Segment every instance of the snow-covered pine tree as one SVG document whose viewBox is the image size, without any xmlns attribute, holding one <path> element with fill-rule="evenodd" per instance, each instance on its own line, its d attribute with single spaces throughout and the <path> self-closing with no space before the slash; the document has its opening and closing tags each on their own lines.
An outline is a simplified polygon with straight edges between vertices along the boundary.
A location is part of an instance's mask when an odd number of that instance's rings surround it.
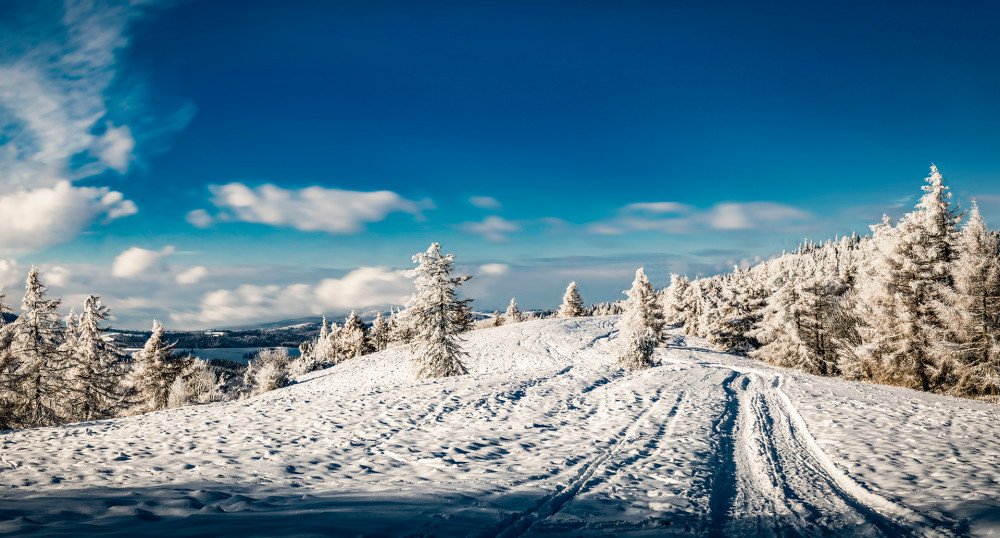
<svg viewBox="0 0 1000 538">
<path fill-rule="evenodd" d="M 767 295 L 756 274 L 736 267 L 733 273 L 720 278 L 720 299 L 708 335 L 709 342 L 727 353 L 747 354 L 758 347 L 759 343 L 754 334 L 761 315 Z"/>
<path fill-rule="evenodd" d="M 10 350 L 11 338 L 12 333 L 4 315 L 12 312 L 6 301 L 5 293 L 0 293 L 0 431 L 15 428 L 14 414 L 17 397 L 14 388 L 16 377 L 14 358 Z"/>
<path fill-rule="evenodd" d="M 495 310 L 491 318 L 493 322 L 492 325 L 494 327 L 498 327 L 504 325 L 504 316 L 499 314 L 498 310 Z"/>
<path fill-rule="evenodd" d="M 407 304 L 406 309 L 414 330 L 413 358 L 418 378 L 446 377 L 466 374 L 467 370 L 461 360 L 465 354 L 461 348 L 460 327 L 455 321 L 472 299 L 458 299 L 456 288 L 472 277 L 468 276 L 451 277 L 455 257 L 451 254 L 441 255 L 439 243 L 432 243 L 426 252 L 413 255 L 413 261 L 419 266 L 407 273 L 415 278 L 416 291 Z"/>
<path fill-rule="evenodd" d="M 86 299 L 83 311 L 79 318 L 79 327 L 70 356 L 71 369 L 69 369 L 72 393 L 73 420 L 94 420 L 118 416 L 122 411 L 129 392 L 123 383 L 128 371 L 127 355 L 112 341 L 105 341 L 101 334 L 108 329 L 99 325 L 108 319 L 110 312 L 101 302 L 99 297 L 91 295 Z"/>
<path fill-rule="evenodd" d="M 330 343 L 328 326 L 326 316 L 323 317 L 317 339 L 312 347 L 312 353 L 318 363 L 327 364 L 333 364 L 332 352 Z"/>
<path fill-rule="evenodd" d="M 512 298 L 508 306 L 504 315 L 505 320 L 505 324 L 518 323 L 522 321 L 523 317 L 521 312 L 516 302 L 515 298 Z"/>
<path fill-rule="evenodd" d="M 800 256 L 787 255 L 782 258 L 772 277 L 769 287 L 774 290 L 769 296 L 762 311 L 762 318 L 754 334 L 761 346 L 748 355 L 757 360 L 784 367 L 812 372 L 809 347 L 802 337 L 802 303 L 797 282 L 802 269 Z"/>
<path fill-rule="evenodd" d="M 688 314 L 688 309 L 691 307 L 685 299 L 691 284 L 687 276 L 681 276 L 675 273 L 671 273 L 670 278 L 670 283 L 663 295 L 663 304 L 665 324 L 672 326 L 683 325 Z"/>
<path fill-rule="evenodd" d="M 398 308 L 390 316 L 389 320 L 390 332 L 390 346 L 410 345 L 415 337 L 415 332 L 412 321 L 410 317 L 410 312 L 402 308 Z"/>
<path fill-rule="evenodd" d="M 339 348 L 344 359 L 350 359 L 367 353 L 366 341 L 364 327 L 362 323 L 353 310 L 339 333 Z"/>
<path fill-rule="evenodd" d="M 327 336 L 326 353 L 326 364 L 330 365 L 339 363 L 346 358 L 342 344 L 341 336 L 343 328 L 333 321 L 330 321 L 329 332 Z"/>
<path fill-rule="evenodd" d="M 173 351 L 176 344 L 167 344 L 164 335 L 164 326 L 154 319 L 151 335 L 142 349 L 134 355 L 133 367 L 129 375 L 129 381 L 135 392 L 135 413 L 144 413 L 168 408 L 170 387 L 185 365 L 184 361 L 176 360 Z"/>
<path fill-rule="evenodd" d="M 956 261 L 952 267 L 955 289 L 946 288 L 938 313 L 945 323 L 951 340 L 958 346 L 959 364 L 957 384 L 951 390 L 955 395 L 996 399 L 1000 394 L 1000 246 L 997 235 L 987 229 L 977 205 L 974 202 L 965 225 L 958 235 Z"/>
<path fill-rule="evenodd" d="M 652 356 L 658 341 L 658 336 L 662 330 L 662 312 L 658 317 L 650 304 L 655 304 L 656 310 L 660 309 L 660 304 L 655 298 L 655 293 L 644 273 L 642 268 L 638 268 L 631 289 L 624 292 L 628 297 L 625 303 L 620 325 L 620 347 L 618 351 L 617 364 L 627 370 L 646 368 L 652 365 Z"/>
<path fill-rule="evenodd" d="M 390 339 L 390 328 L 386 319 L 380 311 L 373 322 L 368 334 L 368 346 L 374 351 L 381 351 L 387 349 Z"/>
<path fill-rule="evenodd" d="M 584 304 L 575 281 L 568 284 L 564 293 L 558 313 L 558 317 L 565 318 L 580 317 L 585 315 Z"/>
<path fill-rule="evenodd" d="M 66 377 L 67 355 L 63 349 L 64 328 L 57 310 L 59 299 L 49 299 L 45 298 L 46 288 L 42 283 L 37 269 L 32 267 L 26 282 L 26 289 L 22 304 L 22 313 L 10 327 L 11 335 L 10 352 L 13 358 L 14 366 L 11 378 L 14 404 L 10 416 L 19 427 L 32 427 L 64 423 L 68 415 L 69 389 Z"/>
<path fill-rule="evenodd" d="M 886 219 L 881 225 L 873 226 L 873 258 L 867 261 L 868 274 L 861 284 L 862 292 L 857 295 L 862 344 L 856 351 L 859 360 L 875 368 L 877 382 L 900 385 L 927 391 L 948 384 L 954 368 L 954 358 L 947 348 L 935 341 L 943 326 L 937 307 L 941 300 L 943 287 L 953 287 L 950 268 L 954 257 L 957 216 L 950 206 L 950 195 L 937 168 L 932 166 L 923 194 L 914 211 L 904 216 L 894 229 Z"/>
</svg>

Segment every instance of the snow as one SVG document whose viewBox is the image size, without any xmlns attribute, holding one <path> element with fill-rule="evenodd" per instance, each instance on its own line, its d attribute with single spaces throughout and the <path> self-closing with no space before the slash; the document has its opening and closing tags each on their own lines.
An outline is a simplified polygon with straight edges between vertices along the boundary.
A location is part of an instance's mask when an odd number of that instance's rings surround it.
<svg viewBox="0 0 1000 538">
<path fill-rule="evenodd" d="M 614 367 L 617 317 L 534 320 L 465 334 L 467 376 L 415 382 L 407 353 L 400 347 L 361 357 L 303 377 L 296 384 L 243 401 L 178 408 L 134 417 L 4 433 L 0 442 L 0 534 L 67 535 L 203 534 L 517 536 L 543 533 L 720 536 L 739 534 L 1000 535 L 1000 429 L 993 405 L 930 394 L 800 374 L 710 350 L 703 340 L 672 335 L 680 343 L 656 350 L 657 367 L 627 372 Z"/>
</svg>

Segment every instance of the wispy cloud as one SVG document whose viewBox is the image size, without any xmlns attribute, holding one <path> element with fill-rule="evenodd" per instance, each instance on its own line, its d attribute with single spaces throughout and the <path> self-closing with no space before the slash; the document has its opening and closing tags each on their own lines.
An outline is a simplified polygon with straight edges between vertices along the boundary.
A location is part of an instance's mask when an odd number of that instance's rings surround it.
<svg viewBox="0 0 1000 538">
<path fill-rule="evenodd" d="M 422 219 L 422 210 L 434 207 L 430 200 L 416 201 L 407 199 L 391 191 L 366 192 L 327 188 L 317 186 L 300 189 L 286 189 L 270 184 L 252 188 L 238 182 L 224 185 L 213 185 L 209 187 L 213 195 L 211 201 L 219 210 L 214 216 L 202 209 L 192 211 L 187 214 L 187 221 L 198 227 L 206 227 L 216 222 L 246 222 L 293 228 L 304 231 L 322 231 L 339 234 L 354 233 L 363 229 L 366 224 L 382 221 L 391 213 L 407 213 Z"/>
<path fill-rule="evenodd" d="M 500 209 L 502 206 L 498 200 L 489 196 L 474 196 L 469 198 L 469 202 L 474 206 L 483 209 L 488 209 L 493 210 Z"/>
<path fill-rule="evenodd" d="M 70 218 L 51 218 L 53 212 L 42 208 L 42 214 L 34 217 L 16 233 L 0 233 L 0 250 L 33 250 L 69 239 L 102 215 L 111 219 L 135 213 L 135 206 L 118 193 L 105 189 L 74 186 L 71 182 L 110 170 L 125 174 L 134 158 L 135 139 L 129 126 L 111 119 L 114 115 L 107 105 L 107 92 L 117 73 L 117 54 L 128 44 L 127 27 L 141 12 L 140 3 L 69 0 L 61 4 L 30 3 L 7 14 L 0 24 L 0 48 L 3 52 L 0 69 L 0 207 L 15 209 L 27 201 L 31 207 L 40 208 L 42 200 L 51 200 Z M 17 222 L 5 211 L 5 222 Z"/>
<path fill-rule="evenodd" d="M 672 202 L 637 203 L 624 206 L 615 218 L 590 224 L 587 229 L 594 234 L 613 235 L 636 231 L 656 231 L 673 234 L 693 234 L 711 231 L 761 230 L 772 231 L 788 231 L 801 229 L 803 225 L 814 217 L 809 212 L 781 203 L 766 201 L 749 202 L 721 202 L 703 210 L 690 205 Z"/>
<path fill-rule="evenodd" d="M 481 236 L 493 242 L 506 242 L 508 239 L 507 234 L 518 232 L 522 230 L 521 224 L 503 218 L 495 215 L 487 216 L 482 222 L 466 222 L 461 227 L 470 232 Z"/>
</svg>

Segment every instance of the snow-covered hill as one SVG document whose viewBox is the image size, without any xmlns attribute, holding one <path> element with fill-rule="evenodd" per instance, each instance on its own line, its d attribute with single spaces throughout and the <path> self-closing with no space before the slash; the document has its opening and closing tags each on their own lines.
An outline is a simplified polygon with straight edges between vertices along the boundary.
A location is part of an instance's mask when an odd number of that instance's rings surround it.
<svg viewBox="0 0 1000 538">
<path fill-rule="evenodd" d="M 941 535 L 1000 534 L 1000 431 L 996 406 L 917 392 L 800 375 L 708 350 L 700 339 L 656 351 L 659 367 L 627 373 L 612 367 L 616 317 L 536 321 L 471 332 L 466 346 L 470 376 L 414 382 L 406 353 L 398 348 L 363 357 L 305 377 L 298 384 L 245 401 L 183 408 L 121 419 L 5 433 L 0 438 L 0 534 L 194 535 L 419 535 L 504 537 L 545 533 L 725 536 L 744 534 Z"/>
</svg>

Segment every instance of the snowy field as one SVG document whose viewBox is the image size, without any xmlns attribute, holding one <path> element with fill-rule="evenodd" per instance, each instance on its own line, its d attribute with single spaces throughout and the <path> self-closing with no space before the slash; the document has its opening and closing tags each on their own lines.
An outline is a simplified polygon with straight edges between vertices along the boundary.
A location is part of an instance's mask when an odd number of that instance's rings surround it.
<svg viewBox="0 0 1000 538">
<path fill-rule="evenodd" d="M 788 535 L 935 536 L 1000 535 L 1000 427 L 996 406 L 905 390 L 795 374 L 713 351 L 697 338 L 657 351 L 658 367 L 627 373 L 612 367 L 616 317 L 536 321 L 471 332 L 467 341 L 469 376 L 426 382 L 413 382 L 407 354 L 395 348 L 310 374 L 294 385 L 249 400 L 169 410 L 136 417 L 6 433 L 0 436 L 0 532 L 13 535 L 356 535 L 508 537 L 562 532 L 571 535 Z"/>
</svg>

